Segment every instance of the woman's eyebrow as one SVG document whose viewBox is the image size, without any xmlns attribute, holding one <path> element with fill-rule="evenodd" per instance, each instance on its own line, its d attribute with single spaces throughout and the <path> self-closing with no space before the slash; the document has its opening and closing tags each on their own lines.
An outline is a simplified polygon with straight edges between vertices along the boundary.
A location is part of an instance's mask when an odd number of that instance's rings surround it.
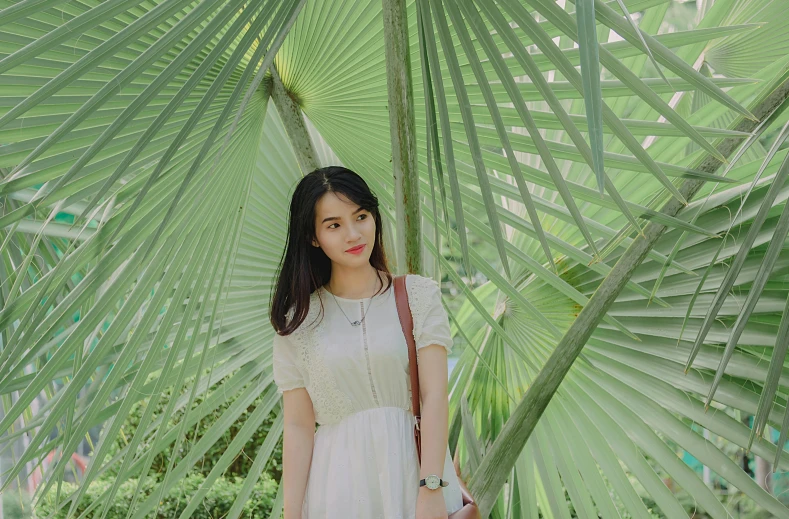
<svg viewBox="0 0 789 519">
<path fill-rule="evenodd" d="M 336 220 L 340 220 L 341 218 L 342 217 L 332 216 L 333 217 L 328 217 L 323 219 L 320 224 L 322 224 L 328 221 Z M 355 214 L 363 210 L 365 210 L 361 207 L 360 207 L 351 214 Z"/>
</svg>

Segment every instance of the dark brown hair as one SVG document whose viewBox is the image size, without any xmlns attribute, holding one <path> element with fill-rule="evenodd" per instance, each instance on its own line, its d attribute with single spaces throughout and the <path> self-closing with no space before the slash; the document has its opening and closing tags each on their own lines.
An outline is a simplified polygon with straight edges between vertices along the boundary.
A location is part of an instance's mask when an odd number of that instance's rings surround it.
<svg viewBox="0 0 789 519">
<path fill-rule="evenodd" d="M 376 223 L 375 241 L 369 263 L 378 270 L 385 272 L 388 282 L 384 288 L 388 290 L 394 280 L 389 270 L 383 242 L 381 219 L 377 199 L 361 176 L 345 167 L 331 166 L 317 169 L 304 176 L 297 185 L 291 199 L 286 243 L 275 278 L 273 295 L 270 299 L 269 319 L 276 332 L 281 335 L 288 335 L 298 328 L 307 316 L 311 293 L 328 282 L 331 274 L 331 261 L 322 249 L 312 245 L 312 240 L 316 237 L 315 220 L 315 209 L 318 201 L 325 193 L 332 192 L 340 194 L 371 213 Z M 287 323 L 288 311 L 294 306 L 292 319 Z"/>
</svg>

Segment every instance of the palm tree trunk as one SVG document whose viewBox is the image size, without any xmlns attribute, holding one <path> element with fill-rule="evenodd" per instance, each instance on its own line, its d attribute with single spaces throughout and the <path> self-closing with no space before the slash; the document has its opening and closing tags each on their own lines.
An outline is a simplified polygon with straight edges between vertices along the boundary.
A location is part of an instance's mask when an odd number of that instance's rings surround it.
<svg viewBox="0 0 789 519">
<path fill-rule="evenodd" d="M 282 121 L 303 176 L 320 167 L 314 148 L 305 124 L 300 106 L 286 90 L 274 65 L 269 68 L 272 75 L 271 96 Z"/>
<path fill-rule="evenodd" d="M 468 487 L 478 503 L 484 518 L 489 514 L 512 468 L 545 409 L 592 333 L 634 272 L 667 228 L 663 225 L 650 222 L 624 253 L 579 314 L 531 385 L 468 483 Z M 789 95 L 789 80 L 783 75 L 774 89 L 765 89 L 766 95 L 755 102 L 751 113 L 755 115 L 756 121 L 741 119 L 735 130 L 750 133 L 764 120 L 784 105 Z M 702 180 L 686 180 L 678 189 L 689 202 L 704 184 Z M 716 148 L 725 157 L 730 156 L 742 141 L 739 137 L 724 138 Z M 722 165 L 718 159 L 709 155 L 693 167 L 706 173 L 713 173 Z M 676 198 L 671 198 L 660 211 L 666 215 L 675 216 L 683 206 Z"/>
<path fill-rule="evenodd" d="M 401 265 L 405 265 L 405 273 L 422 273 L 421 244 L 421 214 L 415 140 L 415 118 L 413 106 L 413 94 L 406 8 L 404 0 L 383 0 L 383 14 L 388 93 L 388 102 L 393 170 L 395 184 L 397 253 L 399 270 L 403 273 Z"/>
</svg>

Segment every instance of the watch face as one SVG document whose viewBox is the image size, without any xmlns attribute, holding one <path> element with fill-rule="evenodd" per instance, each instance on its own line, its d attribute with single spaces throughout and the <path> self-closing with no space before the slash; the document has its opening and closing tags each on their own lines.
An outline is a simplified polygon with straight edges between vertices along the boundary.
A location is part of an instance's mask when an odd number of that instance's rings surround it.
<svg viewBox="0 0 789 519">
<path fill-rule="evenodd" d="M 434 475 L 430 475 L 425 478 L 425 482 L 427 487 L 432 490 L 436 489 L 439 487 L 440 481 L 438 477 Z"/>
</svg>

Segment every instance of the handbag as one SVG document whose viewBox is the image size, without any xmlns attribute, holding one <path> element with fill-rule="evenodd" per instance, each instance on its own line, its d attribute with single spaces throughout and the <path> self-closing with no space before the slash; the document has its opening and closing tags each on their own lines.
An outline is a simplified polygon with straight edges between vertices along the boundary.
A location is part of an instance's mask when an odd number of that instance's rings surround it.
<svg viewBox="0 0 789 519">
<path fill-rule="evenodd" d="M 416 346 L 413 331 L 413 320 L 409 305 L 406 287 L 406 275 L 394 277 L 396 307 L 408 347 L 410 375 L 412 394 L 412 410 L 416 419 L 414 434 L 418 456 L 421 464 L 421 434 L 420 425 L 421 421 L 420 400 Z M 463 506 L 457 511 L 448 515 L 449 519 L 481 519 L 480 511 L 460 474 L 459 465 L 454 464 L 461 493 Z"/>
</svg>

